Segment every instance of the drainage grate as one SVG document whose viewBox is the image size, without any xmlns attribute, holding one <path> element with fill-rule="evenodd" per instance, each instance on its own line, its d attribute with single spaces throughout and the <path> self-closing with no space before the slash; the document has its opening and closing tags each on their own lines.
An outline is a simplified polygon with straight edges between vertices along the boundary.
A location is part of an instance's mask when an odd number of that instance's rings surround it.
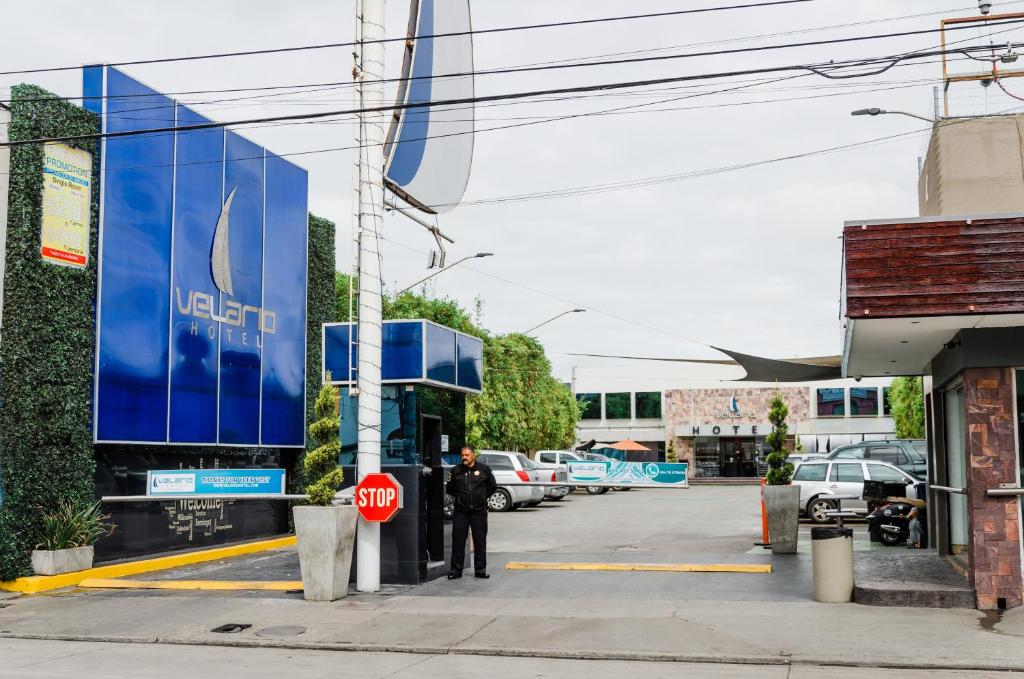
<svg viewBox="0 0 1024 679">
<path fill-rule="evenodd" d="M 230 623 L 221 625 L 212 629 L 211 632 L 218 633 L 238 633 L 253 626 L 251 624 Z"/>
</svg>

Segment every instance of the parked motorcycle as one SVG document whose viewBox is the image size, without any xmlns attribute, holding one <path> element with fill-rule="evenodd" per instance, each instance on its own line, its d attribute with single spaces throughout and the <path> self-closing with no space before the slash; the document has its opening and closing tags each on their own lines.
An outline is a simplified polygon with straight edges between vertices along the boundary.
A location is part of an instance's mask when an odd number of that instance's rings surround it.
<svg viewBox="0 0 1024 679">
<path fill-rule="evenodd" d="M 918 487 L 910 488 L 903 484 L 865 481 L 863 495 L 869 504 L 869 513 L 867 517 L 869 535 L 871 542 L 880 542 L 888 546 L 895 546 L 905 543 L 910 536 L 910 523 L 915 517 L 918 521 L 921 535 L 920 546 L 927 546 L 927 517 L 926 504 L 923 499 L 913 499 L 903 496 L 910 495 L 924 496 Z"/>
<path fill-rule="evenodd" d="M 872 542 L 879 542 L 888 546 L 897 546 L 907 541 L 910 535 L 910 523 L 913 518 L 917 518 L 920 526 L 922 547 L 927 546 L 927 514 L 924 501 L 904 498 L 890 498 L 889 500 L 880 502 L 867 517 L 870 538 Z"/>
</svg>

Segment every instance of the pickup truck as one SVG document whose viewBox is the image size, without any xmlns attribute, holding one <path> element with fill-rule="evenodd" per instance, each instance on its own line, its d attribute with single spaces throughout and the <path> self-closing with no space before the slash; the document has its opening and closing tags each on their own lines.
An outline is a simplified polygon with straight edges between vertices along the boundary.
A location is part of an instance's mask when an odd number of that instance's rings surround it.
<svg viewBox="0 0 1024 679">
<path fill-rule="evenodd" d="M 536 464 L 541 467 L 557 470 L 567 473 L 566 463 L 570 461 L 586 461 L 586 459 L 582 454 L 570 451 L 548 450 L 537 451 L 535 458 Z M 596 495 L 607 493 L 609 489 L 606 487 L 586 487 L 587 494 Z M 570 491 L 575 490 L 575 487 L 571 487 Z"/>
</svg>

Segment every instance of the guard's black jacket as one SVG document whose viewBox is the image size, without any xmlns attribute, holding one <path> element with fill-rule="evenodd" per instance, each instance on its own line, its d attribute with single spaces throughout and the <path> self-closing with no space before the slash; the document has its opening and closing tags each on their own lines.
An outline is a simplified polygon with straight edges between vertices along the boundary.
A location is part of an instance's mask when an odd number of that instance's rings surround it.
<svg viewBox="0 0 1024 679">
<path fill-rule="evenodd" d="M 478 461 L 470 468 L 461 463 L 452 469 L 446 488 L 449 495 L 454 497 L 456 511 L 476 511 L 486 509 L 488 499 L 497 489 L 497 483 L 491 470 L 487 465 Z"/>
</svg>

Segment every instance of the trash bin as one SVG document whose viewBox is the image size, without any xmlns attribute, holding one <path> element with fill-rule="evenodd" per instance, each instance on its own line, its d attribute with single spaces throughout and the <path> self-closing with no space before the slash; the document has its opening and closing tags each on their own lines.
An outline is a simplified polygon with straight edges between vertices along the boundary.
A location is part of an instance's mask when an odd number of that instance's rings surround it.
<svg viewBox="0 0 1024 679">
<path fill-rule="evenodd" d="M 815 527 L 811 531 L 813 586 L 813 593 L 815 601 L 831 603 L 842 603 L 851 601 L 854 584 L 853 561 L 853 530 L 848 528 Z"/>
</svg>

